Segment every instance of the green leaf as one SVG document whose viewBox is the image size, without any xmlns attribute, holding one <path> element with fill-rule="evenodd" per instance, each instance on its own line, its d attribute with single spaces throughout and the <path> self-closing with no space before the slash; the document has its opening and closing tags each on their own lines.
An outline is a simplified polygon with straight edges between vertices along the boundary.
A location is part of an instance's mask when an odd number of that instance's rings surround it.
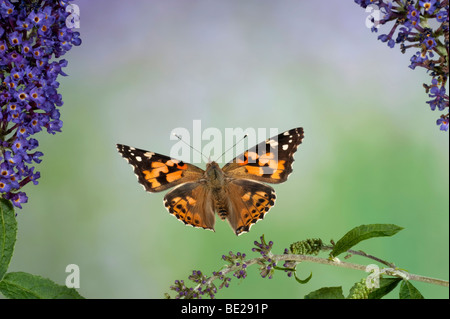
<svg viewBox="0 0 450 319">
<path fill-rule="evenodd" d="M 330 254 L 331 256 L 335 257 L 344 252 L 345 252 L 360 242 L 368 239 L 376 237 L 380 237 L 391 236 L 395 234 L 404 228 L 391 224 L 370 224 L 368 225 L 362 225 L 354 228 L 348 232 L 335 244 L 333 249 Z"/>
<path fill-rule="evenodd" d="M 377 288 L 370 293 L 368 297 L 368 299 L 380 299 L 386 295 L 394 289 L 402 279 L 400 278 L 380 278 L 379 284 L 379 288 Z"/>
<path fill-rule="evenodd" d="M 60 285 L 55 283 L 49 279 L 23 272 L 11 272 L 6 274 L 0 284 L 0 292 L 2 292 L 5 297 L 12 299 L 84 299 L 75 289 Z"/>
<path fill-rule="evenodd" d="M 13 207 L 10 201 L 0 198 L 0 282 L 5 275 L 8 269 L 13 253 L 16 240 L 17 228 L 17 223 Z"/>
<path fill-rule="evenodd" d="M 340 287 L 324 287 L 314 291 L 310 293 L 303 298 L 307 299 L 345 299 L 344 295 L 343 294 L 342 287 L 338 286 Z"/>
<path fill-rule="evenodd" d="M 400 289 L 399 298 L 402 299 L 424 299 L 423 295 L 417 290 L 417 288 L 412 285 L 409 281 L 405 280 L 403 280 L 401 284 Z"/>
</svg>

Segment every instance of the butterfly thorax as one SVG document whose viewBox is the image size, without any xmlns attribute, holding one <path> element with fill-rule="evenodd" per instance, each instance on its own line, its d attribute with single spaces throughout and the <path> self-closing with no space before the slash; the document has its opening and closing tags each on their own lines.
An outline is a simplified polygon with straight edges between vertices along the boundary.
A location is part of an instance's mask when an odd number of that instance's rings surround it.
<svg viewBox="0 0 450 319">
<path fill-rule="evenodd" d="M 223 172 L 217 163 L 213 161 L 213 162 L 208 163 L 206 169 L 205 174 L 205 178 L 207 186 L 214 191 L 215 190 L 217 190 L 222 189 L 225 184 L 225 176 Z"/>
<path fill-rule="evenodd" d="M 218 190 L 223 189 L 224 186 L 226 182 L 225 178 L 225 174 L 216 162 L 211 162 L 206 165 L 205 178 L 206 183 L 208 187 L 209 188 L 214 191 L 214 190 Z"/>
</svg>

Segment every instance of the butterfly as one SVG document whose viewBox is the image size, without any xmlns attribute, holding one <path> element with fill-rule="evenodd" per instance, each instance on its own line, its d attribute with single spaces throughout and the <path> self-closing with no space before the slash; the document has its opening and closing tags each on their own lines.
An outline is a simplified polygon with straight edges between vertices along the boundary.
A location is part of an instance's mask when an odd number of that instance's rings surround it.
<svg viewBox="0 0 450 319">
<path fill-rule="evenodd" d="M 294 128 L 264 141 L 249 149 L 232 160 L 221 168 L 213 161 L 208 163 L 205 170 L 193 165 L 167 156 L 120 144 L 116 144 L 118 151 L 132 166 L 140 184 L 149 192 L 159 192 L 172 188 L 164 197 L 164 204 L 170 214 L 174 216 L 185 224 L 214 231 L 216 213 L 223 220 L 227 220 L 235 234 L 239 235 L 249 231 L 251 226 L 263 218 L 274 204 L 276 197 L 274 189 L 265 183 L 279 184 L 286 181 L 292 170 L 293 156 L 304 137 L 303 128 Z"/>
</svg>

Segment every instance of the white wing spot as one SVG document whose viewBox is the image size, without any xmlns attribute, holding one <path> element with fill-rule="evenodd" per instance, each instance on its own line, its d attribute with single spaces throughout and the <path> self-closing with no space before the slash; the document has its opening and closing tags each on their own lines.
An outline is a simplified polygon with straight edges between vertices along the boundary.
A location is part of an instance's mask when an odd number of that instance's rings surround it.
<svg viewBox="0 0 450 319">
<path fill-rule="evenodd" d="M 284 144 L 282 147 L 283 150 L 287 150 L 289 146 L 288 144 Z"/>
<path fill-rule="evenodd" d="M 151 152 L 147 152 L 143 154 L 145 155 L 144 156 L 150 159 L 151 159 L 154 154 L 155 156 L 155 153 Z"/>
<path fill-rule="evenodd" d="M 139 156 L 136 156 L 135 159 L 139 162 L 143 161 L 141 160 L 143 159 Z"/>
</svg>

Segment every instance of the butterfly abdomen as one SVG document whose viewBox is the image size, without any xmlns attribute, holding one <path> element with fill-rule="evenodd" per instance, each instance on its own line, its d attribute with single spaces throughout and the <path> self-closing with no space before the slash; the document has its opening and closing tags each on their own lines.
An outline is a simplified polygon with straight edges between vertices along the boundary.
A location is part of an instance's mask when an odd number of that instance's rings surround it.
<svg viewBox="0 0 450 319">
<path fill-rule="evenodd" d="M 225 220 L 229 214 L 230 209 L 229 206 L 229 196 L 226 192 L 224 188 L 219 188 L 221 189 L 212 189 L 211 196 L 212 198 L 214 210 L 222 220 Z"/>
<path fill-rule="evenodd" d="M 227 218 L 228 214 L 228 210 L 226 208 L 222 207 L 221 207 L 217 209 L 216 208 L 218 216 L 223 220 L 225 220 Z"/>
</svg>

